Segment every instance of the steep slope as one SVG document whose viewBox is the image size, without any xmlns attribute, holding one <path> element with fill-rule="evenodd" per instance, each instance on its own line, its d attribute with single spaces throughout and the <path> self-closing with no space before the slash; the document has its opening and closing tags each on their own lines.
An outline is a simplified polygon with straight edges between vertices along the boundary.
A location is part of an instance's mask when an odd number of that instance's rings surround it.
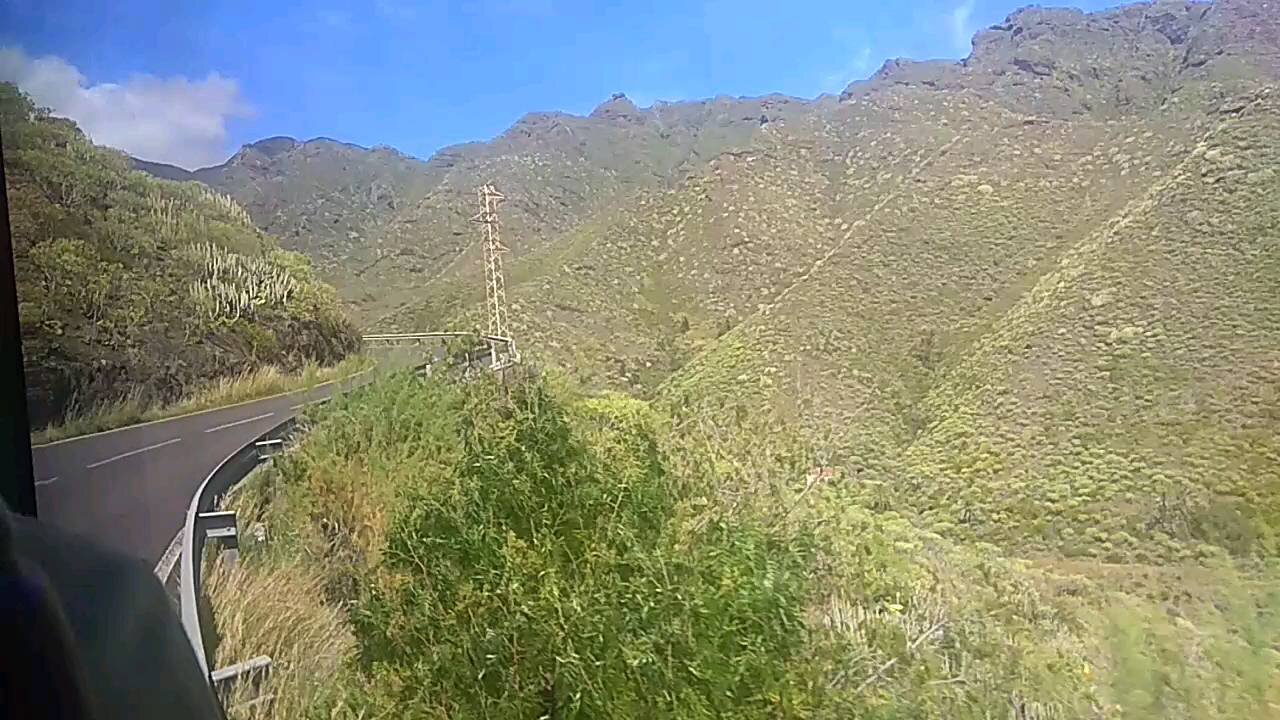
<svg viewBox="0 0 1280 720">
<path fill-rule="evenodd" d="M 670 189 L 650 188 L 513 258 L 508 289 L 516 338 L 595 384 L 658 393 L 673 404 L 763 407 L 803 425 L 854 477 L 877 507 L 913 510 L 924 522 L 1019 548 L 1136 557 L 1109 537 L 1133 525 L 1162 496 L 1151 482 L 1073 498 L 1052 487 L 1086 467 L 1122 487 L 1116 467 L 1130 473 L 1160 472 L 1186 503 L 1182 531 L 1147 559 L 1194 554 L 1202 541 L 1245 554 L 1267 547 L 1278 516 L 1255 501 L 1260 521 L 1238 499 L 1274 501 L 1272 446 L 1259 438 L 1276 430 L 1275 418 L 1255 409 L 1275 393 L 1275 338 L 1268 333 L 1276 298 L 1259 295 L 1276 243 L 1267 206 L 1269 155 L 1260 151 L 1272 105 L 1259 93 L 1280 79 L 1278 17 L 1261 1 L 1224 0 L 1211 6 L 1181 3 L 1131 6 L 1096 14 L 1030 9 L 979 35 L 971 58 L 947 68 L 896 64 L 844 94 L 843 102 L 816 102 L 753 133 L 749 143 L 717 157 Z M 1099 256 L 1082 274 L 1116 280 L 1115 296 L 1157 286 L 1204 294 L 1180 331 L 1193 348 L 1224 346 L 1202 322 L 1211 308 L 1231 327 L 1257 327 L 1226 355 L 1196 354 L 1143 366 L 1143 393 L 1178 386 L 1191 374 L 1218 403 L 1135 402 L 1136 388 L 1107 396 L 1110 380 L 1084 356 L 1052 361 L 1080 332 L 1078 307 L 1025 331 L 1042 344 L 976 365 L 994 340 L 1018 325 L 1026 303 L 1057 277 L 1058 268 L 1117 225 L 1136 250 L 1120 259 Z M 388 328 L 480 323 L 480 266 L 470 259 L 421 290 L 422 304 L 388 317 Z M 1232 255 L 1150 249 L 1150 229 L 1132 230 L 1136 209 L 1152 203 L 1172 220 L 1206 223 L 1191 234 L 1208 243 L 1243 234 L 1252 245 Z M 1173 191 L 1186 176 L 1217 177 L 1196 153 L 1207 153 L 1259 186 L 1231 197 Z M 1172 301 L 1144 309 L 1144 324 L 1112 317 L 1100 342 L 1125 342 L 1176 309 Z M 1189 454 L 1164 428 L 1172 422 L 1227 441 Z M 1245 149 L 1211 153 L 1214 133 L 1246 133 Z M 1089 438 L 1054 439 L 1057 422 L 1076 423 Z M 1248 540 L 1221 534 L 1243 512 Z M 1058 528 L 1068 527 L 1093 533 L 1081 540 L 1065 539 Z M 1055 525 L 1038 517 L 1071 506 Z M 1054 70 L 1043 73 L 1034 58 L 1054 58 Z M 981 384 L 1014 372 L 1011 386 Z M 1146 447 L 1108 460 L 1115 447 Z M 1087 401 L 1062 390 L 1102 394 Z M 1091 413 L 1123 420 L 1099 425 Z"/>
<path fill-rule="evenodd" d="M 1280 326 L 1280 155 L 1273 140 L 1280 134 L 1280 96 L 1267 92 L 1222 117 L 1177 167 L 1074 248 L 938 379 L 921 406 L 928 427 L 908 448 L 903 460 L 920 479 L 909 487 L 894 488 L 898 500 L 940 524 L 959 523 L 974 534 L 1007 543 L 1024 542 L 1037 549 L 1147 560 L 1212 552 L 1211 544 L 1238 554 L 1274 554 L 1280 522 Z"/>
<path fill-rule="evenodd" d="M 336 286 L 357 292 L 363 271 L 386 251 L 383 246 L 384 227 L 397 212 L 415 204 L 425 195 L 433 180 L 429 164 L 386 147 L 366 148 L 321 137 L 305 141 L 282 136 L 267 138 L 245 146 L 223 164 L 191 171 L 163 164 L 131 159 L 134 168 L 163 179 L 199 182 L 227 195 L 242 205 L 259 228 L 279 238 L 285 248 L 308 255 L 323 277 Z"/>
<path fill-rule="evenodd" d="M 277 136 L 245 146 L 223 165 L 196 170 L 191 177 L 229 195 L 243 204 L 260 228 L 278 237 L 287 248 L 308 254 L 325 275 L 341 282 L 350 266 L 358 267 L 366 255 L 376 252 L 382 224 L 398 210 L 411 205 L 423 196 L 429 183 L 426 163 L 384 147 L 369 149 L 320 137 L 304 142 Z"/>
<path fill-rule="evenodd" d="M 660 104 L 641 110 L 623 95 L 616 95 L 585 118 L 559 113 L 529 114 L 492 142 L 441 151 L 430 162 L 440 170 L 440 179 L 422 201 L 395 217 L 388 229 L 385 243 L 388 248 L 362 276 L 368 287 L 393 289 L 364 297 L 360 303 L 372 323 L 379 323 L 402 306 L 420 304 L 421 294 L 410 289 L 479 259 L 475 227 L 467 221 L 476 211 L 475 188 L 481 181 L 494 180 L 509 199 L 503 210 L 504 238 L 514 259 L 533 253 L 585 222 L 611 213 L 644 193 L 665 188 L 725 150 L 747 144 L 764 126 L 803 111 L 807 103 L 781 96 L 758 98 L 719 98 L 704 102 Z"/>
<path fill-rule="evenodd" d="M 1177 557 L 1207 541 L 1245 554 L 1267 550 L 1274 527 L 1277 492 L 1274 406 L 1277 297 L 1274 158 L 1262 150 L 1275 127 L 1274 103 L 1251 106 L 1258 119 L 1229 119 L 1180 151 L 1152 145 L 1155 134 L 1132 123 L 1113 136 L 1100 129 L 1096 147 L 1071 163 L 1101 192 L 1085 192 L 1065 175 L 1036 179 L 1007 164 L 975 168 L 975 180 L 939 161 L 916 179 L 928 178 L 919 195 L 897 198 L 898 218 L 885 212 L 789 293 L 745 322 L 668 382 L 665 393 L 675 401 L 711 394 L 725 401 L 762 400 L 822 436 L 874 505 L 916 512 L 935 529 L 973 535 L 1027 550 L 1082 552 L 1118 559 Z M 1032 155 L 1055 155 L 1053 146 L 1024 135 L 1017 146 Z M 1159 525 L 1163 544 L 1139 546 L 1132 538 L 1148 536 Z M 1164 137 L 1194 126 L 1188 119 L 1165 126 Z M 966 146 L 960 142 L 947 155 L 961 164 Z M 1053 298 L 1054 313 L 1041 312 L 1042 293 Z M 1164 520 L 1152 520 L 1152 507 L 1167 508 Z M 1082 128 L 1075 126 L 1069 136 L 1078 147 Z M 1135 162 L 1145 166 L 1141 177 L 1130 171 Z M 987 139 L 966 148 L 980 153 Z"/>
<path fill-rule="evenodd" d="M 280 250 L 273 239 L 254 227 L 244 210 L 229 199 L 197 184 L 160 181 L 131 170 L 124 155 L 92 145 L 71 121 L 49 117 L 11 84 L 0 85 L 0 116 L 32 424 L 36 427 L 74 410 L 131 397 L 143 403 L 171 401 L 198 385 L 268 363 L 291 367 L 307 362 L 333 363 L 358 346 L 358 337 L 339 309 L 332 289 L 318 281 L 304 256 Z"/>
<path fill-rule="evenodd" d="M 687 302 L 707 302 L 719 317 L 731 317 L 754 296 L 787 281 L 795 259 L 823 252 L 826 240 L 812 231 L 810 213 L 823 213 L 829 182 L 816 168 L 777 173 L 778 166 L 815 162 L 797 147 L 774 142 L 768 155 L 751 150 L 733 151 L 712 160 L 705 173 L 691 176 L 674 194 L 655 189 L 637 193 L 637 200 L 602 212 L 546 244 L 515 255 L 509 278 L 514 321 L 530 347 L 571 348 L 587 358 L 654 363 L 657 344 L 670 344 L 677 313 L 692 311 Z M 436 326 L 450 319 L 460 306 L 474 308 L 482 297 L 474 251 L 428 288 L 421 312 L 412 310 L 393 319 L 399 327 Z M 712 259 L 722 253 L 738 253 L 739 261 L 722 268 L 693 266 L 685 254 Z M 508 222 L 503 237 L 520 235 Z M 620 367 L 613 377 L 629 376 L 630 370 Z M 777 122 L 761 132 L 770 133 L 786 123 Z M 671 370 L 669 359 L 663 359 L 658 369 Z M 580 367 L 588 369 L 600 366 L 589 359 Z M 481 320 L 473 312 L 468 323 Z"/>
<path fill-rule="evenodd" d="M 1275 349 L 1276 286 L 1273 157 L 1264 149 L 1275 132 L 1275 103 L 1255 88 L 1275 81 L 1276 16 L 1250 16 L 1251 3 L 1215 4 L 1220 16 L 1250 18 L 1254 46 L 1231 45 L 1179 82 L 1182 96 L 1201 98 L 1201 104 L 1174 103 L 1126 116 L 1063 120 L 1034 116 L 1017 120 L 992 107 L 927 121 L 954 129 L 954 143 L 875 216 L 868 216 L 839 252 L 676 375 L 664 389 L 675 402 L 710 391 L 724 401 L 759 398 L 824 437 L 873 505 L 911 511 L 936 529 L 1000 542 L 1018 550 L 1081 553 L 1116 559 L 1169 559 L 1212 551 L 1209 544 L 1239 554 L 1269 552 L 1278 523 L 1274 413 L 1265 409 L 1278 381 Z M 986 87 L 943 92 L 926 84 L 894 83 L 846 100 L 859 105 L 905 103 L 930 108 L 988 95 Z M 1175 332 L 1177 340 L 1156 349 L 1141 347 L 1149 336 Z M 1056 313 L 1031 312 L 1045 302 L 1040 293 L 1056 298 Z M 1133 17 L 1132 7 L 1111 16 Z"/>
</svg>

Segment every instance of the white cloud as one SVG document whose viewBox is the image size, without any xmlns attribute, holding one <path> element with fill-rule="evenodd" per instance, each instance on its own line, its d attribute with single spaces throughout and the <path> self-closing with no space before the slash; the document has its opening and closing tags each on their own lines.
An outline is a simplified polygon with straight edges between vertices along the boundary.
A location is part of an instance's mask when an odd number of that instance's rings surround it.
<svg viewBox="0 0 1280 720">
<path fill-rule="evenodd" d="M 842 92 L 851 81 L 864 79 L 869 75 L 872 69 L 871 62 L 871 47 L 863 44 L 853 55 L 849 62 L 837 69 L 828 73 L 822 78 L 821 91 L 835 93 Z"/>
<path fill-rule="evenodd" d="M 948 24 L 952 41 L 956 49 L 967 54 L 970 50 L 971 40 L 973 30 L 970 25 L 971 17 L 974 10 L 976 0 L 965 0 L 953 8 L 948 18 Z"/>
<path fill-rule="evenodd" d="M 0 48 L 0 81 L 14 82 L 39 105 L 50 108 L 54 114 L 74 120 L 94 142 L 123 150 L 142 159 L 173 164 L 190 169 L 218 163 L 227 157 L 227 119 L 250 116 L 253 110 L 243 98 L 236 81 L 211 72 L 204 80 L 194 81 L 182 76 L 164 78 L 137 74 L 121 84 L 111 83 L 90 84 L 77 68 L 57 56 L 31 58 L 17 48 Z"/>
</svg>

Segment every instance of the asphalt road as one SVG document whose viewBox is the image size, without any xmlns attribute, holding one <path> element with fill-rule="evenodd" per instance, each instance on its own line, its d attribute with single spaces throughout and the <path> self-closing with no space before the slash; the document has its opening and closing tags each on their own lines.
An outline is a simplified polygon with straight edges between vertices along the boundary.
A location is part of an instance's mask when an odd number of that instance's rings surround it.
<svg viewBox="0 0 1280 720">
<path fill-rule="evenodd" d="M 81 534 L 153 564 L 157 562 L 183 524 L 187 508 L 196 489 L 225 458 L 278 423 L 302 411 L 306 404 L 327 398 L 337 389 L 360 381 L 349 379 L 302 391 L 41 445 L 33 449 L 39 519 Z"/>
</svg>

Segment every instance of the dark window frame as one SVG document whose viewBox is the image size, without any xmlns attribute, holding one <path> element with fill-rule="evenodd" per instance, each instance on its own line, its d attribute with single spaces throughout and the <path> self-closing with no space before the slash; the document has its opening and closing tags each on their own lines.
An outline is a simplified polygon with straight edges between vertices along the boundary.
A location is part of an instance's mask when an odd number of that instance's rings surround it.
<svg viewBox="0 0 1280 720">
<path fill-rule="evenodd" d="M 20 327 L 13 248 L 7 200 L 3 151 L 0 147 L 0 496 L 11 511 L 33 517 L 37 516 L 37 508 Z"/>
</svg>

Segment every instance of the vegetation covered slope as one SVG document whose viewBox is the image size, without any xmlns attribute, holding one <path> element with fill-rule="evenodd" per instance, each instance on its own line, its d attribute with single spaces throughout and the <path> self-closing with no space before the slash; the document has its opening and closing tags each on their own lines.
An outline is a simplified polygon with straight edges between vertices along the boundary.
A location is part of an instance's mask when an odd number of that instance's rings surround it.
<svg viewBox="0 0 1280 720">
<path fill-rule="evenodd" d="M 234 504 L 243 522 L 265 530 L 244 538 L 240 565 L 212 573 L 221 665 L 266 652 L 273 658 L 273 706 L 244 706 L 241 718 L 270 707 L 271 717 L 524 718 L 1190 718 L 1275 717 L 1280 659 L 1271 647 L 1280 637 L 1274 585 L 1253 585 L 1222 566 L 1199 569 L 1198 585 L 1214 585 L 1213 597 L 1183 597 L 1163 607 L 1127 588 L 1037 570 L 1002 557 L 988 544 L 957 544 L 914 526 L 896 513 L 866 509 L 850 486 L 804 473 L 810 454 L 784 427 L 751 418 L 728 427 L 706 415 L 667 416 L 650 404 L 616 394 L 586 397 L 547 380 L 453 384 L 401 375 L 378 381 L 317 411 L 303 442 L 240 490 Z"/>
<path fill-rule="evenodd" d="M 280 250 L 273 239 L 259 231 L 236 203 L 197 184 L 161 181 L 131 170 L 124 155 L 94 146 L 70 121 L 51 117 L 10 84 L 0 85 L 0 115 L 32 424 L 38 426 L 75 411 L 131 397 L 146 403 L 171 401 L 202 384 L 268 364 L 284 367 L 336 362 L 357 347 L 360 338 L 339 309 L 332 289 L 317 280 L 305 256 Z"/>
<path fill-rule="evenodd" d="M 623 95 L 615 95 L 584 118 L 561 113 L 530 113 L 492 142 L 441 151 L 431 162 L 446 167 L 439 182 L 421 203 L 397 215 L 389 229 L 387 242 L 402 249 L 377 270 L 379 284 L 397 289 L 375 303 L 378 313 L 369 319 L 377 323 L 402 306 L 421 303 L 420 295 L 406 290 L 433 278 L 473 266 L 479 258 L 475 225 L 467 221 L 477 210 L 475 191 L 479 178 L 497 181 L 508 200 L 503 209 L 504 241 L 514 259 L 536 252 L 548 243 L 588 221 L 609 216 L 648 191 L 666 188 L 722 152 L 742 145 L 772 123 L 802 111 L 808 103 L 783 96 L 756 98 L 717 98 L 706 102 L 663 103 L 641 110 Z"/>
<path fill-rule="evenodd" d="M 369 149 L 321 138 L 302 142 L 280 136 L 248 145 L 222 165 L 193 171 L 138 161 L 134 165 L 159 177 L 199 180 L 237 200 L 261 228 L 278 237 L 287 248 L 307 253 L 325 278 L 336 285 L 353 314 L 371 323 L 418 297 L 411 289 L 446 271 L 474 261 L 475 226 L 467 221 L 477 210 L 474 188 L 485 179 L 497 179 L 511 200 L 503 210 L 513 254 L 521 257 L 591 217 L 628 203 L 642 190 L 667 187 L 723 151 L 746 144 L 760 128 L 804 110 L 810 103 L 779 95 L 752 99 L 718 98 L 703 102 L 660 103 L 643 110 L 618 94 L 584 117 L 560 113 L 530 113 L 493 141 L 444 148 L 424 163 L 386 148 Z"/>
<path fill-rule="evenodd" d="M 383 225 L 395 213 L 419 201 L 431 183 L 426 164 L 386 147 L 369 149 L 320 137 L 303 142 L 277 136 L 246 145 L 224 164 L 195 171 L 192 177 L 238 200 L 261 228 L 277 237 L 286 248 L 306 253 L 326 277 L 344 286 L 359 282 L 358 275 L 367 255 L 375 257 L 380 248 Z"/>
<path fill-rule="evenodd" d="M 1071 155 L 1026 139 L 1009 147 L 1026 160 L 1004 161 L 1006 171 L 967 179 L 959 167 L 915 202 L 899 204 L 908 220 L 881 219 L 869 243 L 838 256 L 766 313 L 758 315 L 672 380 L 667 389 L 683 393 L 719 385 L 722 398 L 743 394 L 734 377 L 759 378 L 759 394 L 815 429 L 835 428 L 833 442 L 876 504 L 913 510 L 939 532 L 995 540 L 1020 552 L 1084 554 L 1115 560 L 1168 560 L 1223 550 L 1245 556 L 1273 553 L 1276 512 L 1276 416 L 1269 410 L 1276 381 L 1276 293 L 1275 157 L 1270 153 L 1278 115 L 1273 93 L 1248 91 L 1249 81 L 1275 79 L 1257 71 L 1212 81 L 1241 93 L 1188 114 L 1181 108 L 1105 124 L 1100 144 L 1076 156 L 1072 176 L 1037 181 L 1028 170 Z M 1103 202 L 1089 189 L 1109 180 Z M 1071 143 L 1077 145 L 1082 123 L 1075 121 Z M 888 285 L 866 280 L 867 276 L 897 279 Z M 796 353 L 826 343 L 829 352 Z M 841 276 L 860 278 L 856 293 Z"/>
<path fill-rule="evenodd" d="M 1082 552 L 1114 559 L 1156 560 L 1210 551 L 1203 543 L 1240 555 L 1274 556 L 1280 523 L 1280 369 L 1276 354 L 1280 344 L 1280 202 L 1280 157 L 1274 139 L 1280 132 L 1280 94 L 1266 93 L 1222 115 L 1179 164 L 1103 226 L 1072 248 L 998 321 L 967 346 L 965 355 L 945 364 L 921 404 L 924 429 L 906 450 L 904 461 L 921 479 L 908 492 L 932 519 L 966 523 L 983 536 L 1008 542 L 1019 539 L 1069 555 Z"/>
<path fill-rule="evenodd" d="M 869 82 L 852 85 L 840 103 L 817 104 L 758 131 L 747 146 L 720 155 L 675 188 L 643 193 L 635 203 L 589 219 L 511 264 L 508 291 L 516 337 L 593 384 L 659 395 L 673 404 L 736 403 L 752 413 L 762 406 L 807 428 L 877 506 L 913 508 L 928 526 L 1026 551 L 1079 553 L 1115 559 L 1175 559 L 1220 548 L 1247 555 L 1267 551 L 1277 524 L 1273 404 L 1276 293 L 1274 204 L 1276 105 L 1267 88 L 1280 80 L 1280 16 L 1254 0 L 1225 0 L 1212 4 L 1138 4 L 1096 14 L 1028 8 L 978 36 L 972 56 L 959 65 L 889 64 Z M 442 278 L 422 289 L 423 308 L 401 312 L 390 324 L 404 328 L 480 321 L 478 268 Z M 1178 530 L 1155 528 L 1146 510 L 1178 496 Z M 1031 312 L 1053 295 L 1054 312 Z M 1150 340 L 1177 327 L 1177 341 Z M 1219 528 L 1247 526 L 1239 538 Z"/>
</svg>

